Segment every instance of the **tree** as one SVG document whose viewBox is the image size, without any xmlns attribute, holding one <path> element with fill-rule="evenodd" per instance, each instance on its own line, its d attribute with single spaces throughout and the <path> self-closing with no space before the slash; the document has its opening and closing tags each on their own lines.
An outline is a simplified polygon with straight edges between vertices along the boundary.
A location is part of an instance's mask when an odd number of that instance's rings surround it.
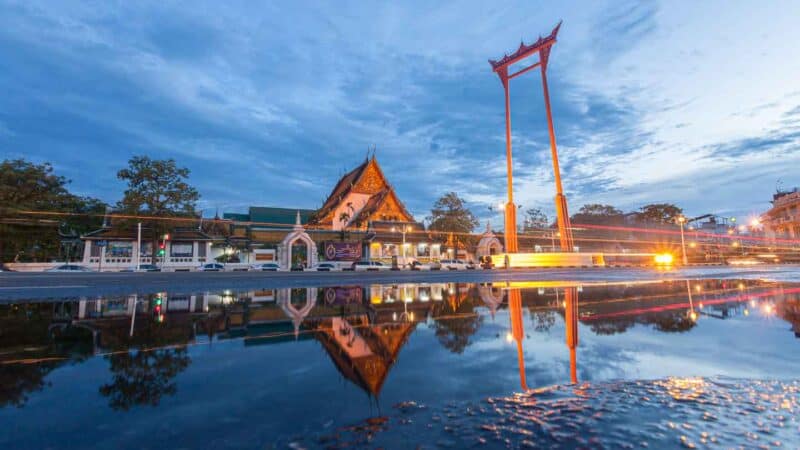
<svg viewBox="0 0 800 450">
<path fill-rule="evenodd" d="M 119 351 L 105 357 L 110 362 L 110 370 L 113 375 L 111 383 L 102 385 L 98 390 L 104 397 L 108 397 L 110 407 L 116 410 L 126 411 L 138 405 L 157 406 L 163 397 L 173 395 L 178 391 L 174 378 L 189 366 L 191 361 L 185 347 L 168 349 Z"/>
<path fill-rule="evenodd" d="M 174 159 L 160 160 L 153 160 L 146 156 L 135 156 L 129 160 L 127 168 L 120 170 L 117 174 L 117 178 L 127 182 L 128 186 L 124 194 L 123 199 L 118 202 L 117 208 L 126 214 L 150 216 L 154 218 L 147 221 L 152 232 L 152 248 L 155 249 L 160 236 L 172 230 L 173 226 L 162 218 L 179 217 L 194 217 L 196 204 L 200 196 L 197 190 L 186 182 L 190 172 L 188 168 L 178 167 Z"/>
<path fill-rule="evenodd" d="M 523 224 L 523 231 L 528 231 L 545 228 L 549 225 L 548 217 L 538 208 L 531 208 L 526 210 L 524 219 Z"/>
<path fill-rule="evenodd" d="M 430 224 L 429 227 L 430 230 L 450 233 L 453 238 L 457 253 L 459 242 L 466 243 L 470 239 L 463 237 L 469 235 L 480 222 L 477 218 L 465 205 L 463 200 L 454 192 L 449 192 L 436 201 L 431 211 L 431 215 L 427 218 Z"/>
<path fill-rule="evenodd" d="M 579 213 L 580 214 L 598 216 L 611 216 L 618 215 L 622 214 L 622 211 L 613 206 L 605 204 L 585 204 L 580 208 Z"/>
<path fill-rule="evenodd" d="M 436 201 L 431 211 L 431 215 L 427 218 L 430 224 L 429 227 L 431 230 L 457 233 L 471 233 L 479 223 L 477 218 L 465 205 L 463 200 L 454 192 L 449 192 Z"/>
<path fill-rule="evenodd" d="M 105 204 L 98 199 L 77 196 L 68 191 L 67 186 L 71 181 L 55 174 L 53 168 L 49 163 L 37 164 L 21 159 L 3 161 L 0 165 L 0 262 L 12 260 L 20 254 L 30 258 L 45 259 L 59 255 L 60 249 L 61 234 L 69 234 L 75 237 L 100 225 Z"/>
<path fill-rule="evenodd" d="M 456 285 L 453 294 L 445 293 L 445 301 L 439 303 L 434 312 L 433 327 L 435 335 L 443 347 L 456 354 L 462 354 L 466 348 L 472 343 L 471 339 L 483 324 L 484 316 L 475 313 L 475 297 L 460 298 L 458 285 Z"/>
<path fill-rule="evenodd" d="M 577 214 L 575 214 L 571 217 L 571 221 L 577 224 L 602 224 L 617 223 L 622 222 L 623 212 L 614 206 L 606 204 L 584 204 L 579 210 Z"/>
<path fill-rule="evenodd" d="M 672 223 L 682 214 L 683 210 L 675 205 L 668 203 L 660 203 L 656 204 L 649 204 L 642 207 L 636 217 L 638 221 L 648 223 L 660 223 L 664 224 L 668 223 Z"/>
</svg>

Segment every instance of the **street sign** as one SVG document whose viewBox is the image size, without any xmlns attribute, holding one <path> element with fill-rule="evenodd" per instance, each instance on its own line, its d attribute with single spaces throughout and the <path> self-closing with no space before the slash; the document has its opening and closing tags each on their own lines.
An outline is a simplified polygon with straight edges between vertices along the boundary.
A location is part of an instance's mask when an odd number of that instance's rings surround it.
<svg viewBox="0 0 800 450">
<path fill-rule="evenodd" d="M 105 240 L 100 240 L 99 242 L 98 240 L 96 245 L 100 247 L 104 247 L 107 246 L 107 241 Z"/>
</svg>

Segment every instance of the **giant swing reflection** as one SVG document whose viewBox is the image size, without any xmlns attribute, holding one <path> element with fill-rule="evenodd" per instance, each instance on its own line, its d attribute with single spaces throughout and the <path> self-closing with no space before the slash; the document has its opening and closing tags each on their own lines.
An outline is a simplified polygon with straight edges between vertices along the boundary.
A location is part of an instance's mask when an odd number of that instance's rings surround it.
<svg viewBox="0 0 800 450">
<path fill-rule="evenodd" d="M 578 287 L 567 287 L 562 290 L 558 288 L 554 289 L 558 299 L 559 292 L 563 293 L 564 299 L 562 305 L 564 312 L 565 336 L 565 342 L 569 352 L 569 374 L 570 382 L 574 384 L 578 382 L 577 373 L 578 319 Z M 520 288 L 511 288 L 507 289 L 510 326 L 511 331 L 508 337 L 516 344 L 520 383 L 522 390 L 528 390 L 523 342 L 526 336 L 523 318 L 523 309 L 522 292 Z"/>
</svg>

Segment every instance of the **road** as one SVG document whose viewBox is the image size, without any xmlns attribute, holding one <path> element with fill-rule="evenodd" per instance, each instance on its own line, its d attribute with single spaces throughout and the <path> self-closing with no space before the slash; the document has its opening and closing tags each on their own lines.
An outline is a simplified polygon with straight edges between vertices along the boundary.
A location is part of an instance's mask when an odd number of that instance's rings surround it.
<svg viewBox="0 0 800 450">
<path fill-rule="evenodd" d="M 546 280 L 550 281 L 609 282 L 683 278 L 759 278 L 787 282 L 800 282 L 800 265 L 776 265 L 770 266 L 733 267 L 728 266 L 696 267 L 668 270 L 646 268 L 533 269 L 422 272 L 192 272 L 144 273 L 0 273 L 0 303 L 28 299 L 57 299 L 83 296 L 143 294 L 162 291 L 190 293 L 229 289 L 240 290 L 378 284 L 413 283 L 531 281 Z"/>
</svg>

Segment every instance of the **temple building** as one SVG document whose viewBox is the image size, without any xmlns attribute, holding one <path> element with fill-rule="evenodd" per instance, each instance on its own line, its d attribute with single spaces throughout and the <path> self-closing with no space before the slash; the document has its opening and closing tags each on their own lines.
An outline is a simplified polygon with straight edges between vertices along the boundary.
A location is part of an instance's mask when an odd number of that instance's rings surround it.
<svg viewBox="0 0 800 450">
<path fill-rule="evenodd" d="M 378 260 L 388 264 L 403 264 L 412 260 L 426 261 L 447 256 L 446 239 L 427 232 L 406 208 L 384 174 L 376 158 L 372 156 L 340 178 L 319 210 L 283 208 L 251 207 L 247 214 L 225 213 L 223 219 L 230 221 L 231 234 L 228 240 L 241 260 L 250 262 L 277 261 L 283 266 L 312 265 L 320 261 L 335 261 L 343 264 L 362 259 Z"/>
</svg>

